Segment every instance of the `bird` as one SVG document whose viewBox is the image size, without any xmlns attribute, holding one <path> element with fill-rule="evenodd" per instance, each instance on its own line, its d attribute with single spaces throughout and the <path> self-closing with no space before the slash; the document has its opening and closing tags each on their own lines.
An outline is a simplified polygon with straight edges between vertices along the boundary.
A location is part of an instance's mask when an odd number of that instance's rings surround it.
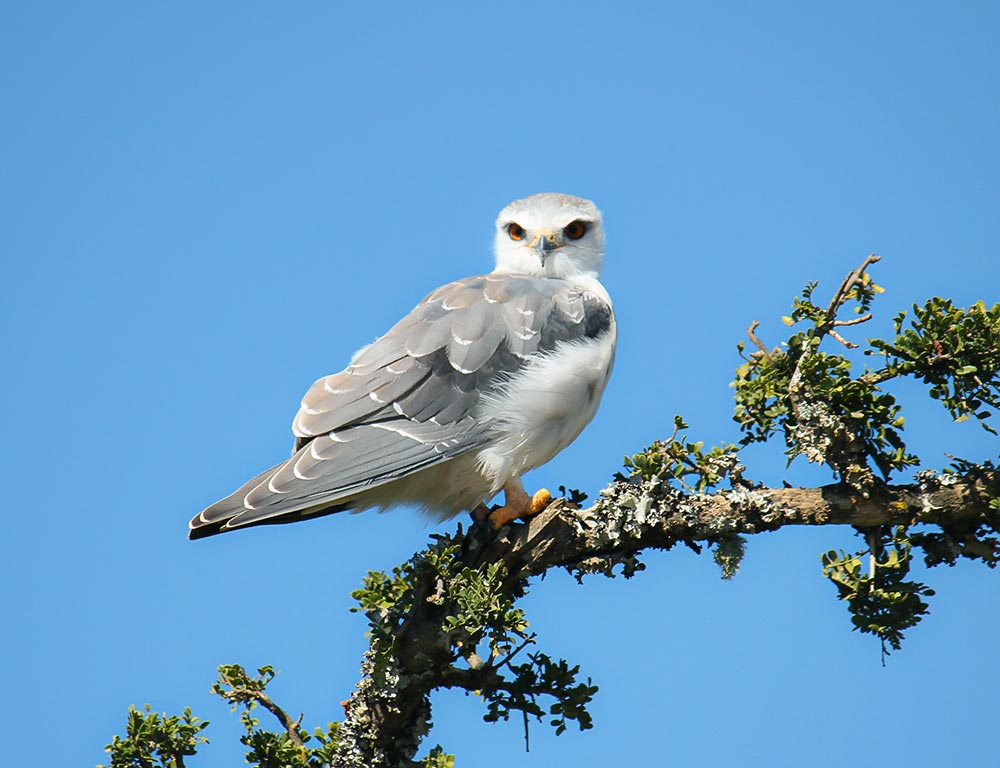
<svg viewBox="0 0 1000 768">
<path fill-rule="evenodd" d="M 495 268 L 489 273 L 457 280 L 435 290 L 381 337 L 356 352 L 344 370 L 318 379 L 308 390 L 293 421 L 294 447 L 290 458 L 258 474 L 228 496 L 204 509 L 189 522 L 189 538 L 198 539 L 242 528 L 299 521 L 339 512 L 409 505 L 442 522 L 466 510 L 497 528 L 542 510 L 552 498 L 545 488 L 529 496 L 520 476 L 544 464 L 574 441 L 595 416 L 614 364 L 618 328 L 610 296 L 598 278 L 604 255 L 602 216 L 594 202 L 567 194 L 541 193 L 511 202 L 498 215 L 494 238 Z M 484 505 L 502 490 L 505 504 L 491 511 Z"/>
</svg>

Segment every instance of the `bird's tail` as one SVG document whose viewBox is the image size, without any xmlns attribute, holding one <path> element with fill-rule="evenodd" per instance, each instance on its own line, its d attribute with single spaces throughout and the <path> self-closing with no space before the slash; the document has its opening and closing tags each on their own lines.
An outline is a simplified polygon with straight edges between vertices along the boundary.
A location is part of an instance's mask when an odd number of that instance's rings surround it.
<svg viewBox="0 0 1000 768">
<path fill-rule="evenodd" d="M 279 511 L 269 515 L 247 520 L 249 509 L 245 502 L 247 494 L 268 480 L 288 462 L 283 462 L 264 471 L 245 483 L 230 495 L 206 508 L 190 520 L 188 539 L 194 540 L 208 537 L 239 528 L 290 523 L 338 512 L 350 508 L 349 503 L 307 507 L 302 509 Z"/>
</svg>

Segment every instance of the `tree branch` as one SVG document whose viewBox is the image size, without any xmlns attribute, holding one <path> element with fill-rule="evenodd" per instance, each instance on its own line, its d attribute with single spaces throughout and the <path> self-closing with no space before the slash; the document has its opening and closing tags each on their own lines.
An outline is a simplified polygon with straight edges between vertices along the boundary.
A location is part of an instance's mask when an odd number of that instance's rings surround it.
<svg viewBox="0 0 1000 768">
<path fill-rule="evenodd" d="M 305 745 L 299 733 L 301 727 L 302 717 L 301 713 L 298 719 L 293 721 L 290 716 L 265 693 L 260 692 L 253 695 L 256 701 L 275 716 L 281 724 L 292 742 L 303 749 Z"/>
<path fill-rule="evenodd" d="M 586 509 L 576 509 L 560 498 L 529 522 L 514 523 L 495 533 L 479 523 L 463 535 L 461 530 L 447 542 L 461 546 L 463 563 L 480 570 L 502 561 L 506 568 L 504 590 L 519 597 L 527 578 L 559 566 L 578 574 L 610 571 L 645 549 L 669 549 L 678 543 L 718 542 L 738 535 L 772 531 L 791 525 L 849 525 L 860 529 L 887 525 L 938 524 L 948 527 L 997 523 L 989 502 L 997 481 L 993 474 L 937 475 L 927 471 L 914 484 L 885 486 L 866 497 L 843 483 L 814 488 L 774 488 L 743 486 L 711 493 L 688 494 L 662 482 L 659 477 L 620 479 L 604 489 L 598 502 Z M 466 669 L 454 665 L 458 659 L 442 631 L 443 608 L 426 598 L 435 591 L 429 579 L 415 586 L 413 605 L 398 635 L 394 666 L 380 671 L 380 684 L 374 684 L 374 656 L 369 652 L 362 667 L 363 678 L 346 706 L 347 719 L 340 729 L 339 766 L 411 766 L 420 741 L 430 728 L 429 692 L 442 687 L 507 690 L 498 664 Z"/>
<path fill-rule="evenodd" d="M 275 674 L 269 666 L 260 668 L 256 677 L 248 676 L 242 665 L 233 665 L 224 665 L 219 668 L 219 679 L 213 687 L 214 692 L 234 705 L 242 704 L 249 709 L 256 703 L 269 711 L 279 721 L 292 743 L 301 748 L 306 748 L 300 733 L 302 714 L 295 721 L 263 690 Z"/>
<path fill-rule="evenodd" d="M 752 342 L 758 349 L 760 353 L 767 359 L 771 359 L 772 355 L 771 351 L 766 346 L 759 338 L 756 334 L 756 330 L 760 325 L 759 321 L 754 320 L 746 331 L 748 336 Z"/>
<path fill-rule="evenodd" d="M 971 524 L 988 521 L 991 514 L 988 486 L 995 478 L 924 475 L 920 483 L 884 487 L 867 498 L 842 483 L 813 488 L 743 488 L 706 494 L 683 494 L 654 482 L 618 481 L 603 492 L 601 501 L 586 510 L 574 510 L 558 499 L 529 523 L 506 527 L 484 550 L 477 564 L 503 559 L 513 577 L 537 575 L 554 566 L 591 569 L 595 559 L 620 561 L 645 549 L 669 549 L 679 542 L 709 542 L 735 535 L 773 531 L 788 525 L 849 525 L 860 528 L 902 524 Z"/>
<path fill-rule="evenodd" d="M 875 254 L 870 254 L 860 265 L 845 278 L 835 293 L 826 311 L 827 319 L 824 330 L 831 328 L 835 325 L 838 311 L 847 299 L 851 291 L 862 279 L 868 267 L 882 259 Z"/>
</svg>

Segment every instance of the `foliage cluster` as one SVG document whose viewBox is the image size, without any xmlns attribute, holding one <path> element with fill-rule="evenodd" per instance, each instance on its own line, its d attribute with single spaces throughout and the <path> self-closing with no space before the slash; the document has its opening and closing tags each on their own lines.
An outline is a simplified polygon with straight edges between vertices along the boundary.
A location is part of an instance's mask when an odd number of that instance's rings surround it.
<svg viewBox="0 0 1000 768">
<path fill-rule="evenodd" d="M 631 475 L 637 475 L 646 480 L 655 478 L 676 484 L 683 491 L 702 492 L 715 487 L 732 472 L 736 465 L 737 447 L 731 444 L 715 446 L 706 451 L 703 441 L 688 441 L 682 431 L 689 428 L 681 416 L 675 414 L 673 434 L 665 440 L 656 441 L 641 452 L 624 458 L 624 465 Z"/>
<path fill-rule="evenodd" d="M 267 695 L 266 688 L 276 674 L 271 666 L 259 667 L 256 675 L 250 676 L 240 664 L 219 666 L 219 678 L 212 688 L 213 692 L 232 705 L 233 712 L 242 707 L 241 720 L 246 732 L 240 740 L 248 749 L 246 759 L 249 764 L 267 768 L 271 766 L 301 766 L 305 768 L 318 768 L 331 764 L 333 755 L 338 743 L 338 723 L 329 723 L 325 729 L 315 728 L 312 736 L 300 726 L 301 718 L 294 722 Z M 273 713 L 285 728 L 279 732 L 272 732 L 259 727 L 261 722 L 253 714 L 259 705 Z M 317 741 L 316 747 L 306 746 L 313 738 Z"/>
<path fill-rule="evenodd" d="M 938 296 L 894 318 L 894 339 L 868 339 L 862 355 L 882 357 L 882 369 L 858 368 L 849 353 L 862 347 L 841 335 L 842 330 L 870 321 L 873 301 L 883 291 L 865 270 L 879 259 L 872 256 L 846 278 L 825 307 L 814 302 L 815 283 L 808 283 L 783 320 L 787 325 L 802 327 L 777 347 L 769 348 L 755 335 L 756 323 L 747 332 L 756 348 L 736 371 L 734 416 L 744 435 L 741 446 L 782 436 L 790 462 L 798 456 L 830 466 L 836 480 L 853 489 L 859 499 L 879 500 L 891 475 L 918 465 L 921 461 L 907 449 L 902 434 L 905 419 L 894 395 L 883 390 L 887 382 L 909 376 L 929 385 L 929 396 L 941 402 L 957 422 L 973 417 L 987 430 L 996 434 L 987 420 L 1000 405 L 1000 304 L 988 307 L 981 301 L 966 309 Z M 831 552 L 822 556 L 823 574 L 834 583 L 841 598 L 847 602 L 854 628 L 879 638 L 884 653 L 900 647 L 904 630 L 916 625 L 929 609 L 923 598 L 934 594 L 926 585 L 908 579 L 913 547 L 923 551 L 925 565 L 953 564 L 958 556 L 980 560 L 992 568 L 1000 559 L 1000 544 L 995 535 L 1000 519 L 963 527 L 902 526 L 893 530 L 860 530 L 868 546 L 852 554 Z M 735 463 L 736 446 L 723 446 L 704 452 L 702 443 L 676 439 L 677 431 L 687 425 L 675 416 L 675 435 L 624 461 L 634 476 L 674 477 L 685 490 L 700 492 L 715 486 Z M 951 470 L 965 476 L 977 470 L 995 509 L 1000 505 L 994 465 L 960 462 Z M 831 342 L 838 346 L 833 351 L 821 347 Z M 854 317 L 840 319 L 847 308 Z M 861 563 L 867 559 L 870 565 L 866 574 Z"/>
<path fill-rule="evenodd" d="M 848 603 L 851 619 L 855 629 L 876 635 L 882 642 L 883 662 L 888 653 L 887 646 L 897 651 L 901 646 L 904 631 L 917 624 L 928 611 L 928 604 L 921 598 L 934 595 L 934 591 L 921 583 L 906 580 L 910 570 L 912 545 L 906 528 L 898 525 L 887 538 L 882 530 L 869 531 L 869 550 L 849 554 L 843 551 L 832 550 L 822 555 L 823 572 L 837 587 L 840 598 Z M 867 553 L 869 565 L 866 573 L 863 564 L 863 557 Z"/>
<path fill-rule="evenodd" d="M 186 708 L 181 716 L 168 716 L 152 712 L 148 704 L 141 710 L 131 706 L 128 712 L 125 737 L 114 736 L 112 743 L 105 747 L 111 758 L 109 768 L 184 768 L 184 758 L 196 754 L 198 745 L 209 740 L 200 733 L 210 724 L 192 715 L 190 708 Z"/>
<path fill-rule="evenodd" d="M 379 686 L 385 683 L 387 670 L 403 669 L 408 678 L 423 677 L 425 691 L 438 687 L 458 687 L 477 694 L 487 704 L 486 721 L 508 720 L 512 712 L 520 712 L 526 722 L 530 716 L 541 722 L 547 715 L 557 733 L 563 733 L 569 721 L 576 721 L 581 730 L 592 727 L 587 705 L 598 689 L 589 682 L 578 682 L 579 667 L 570 667 L 564 660 L 554 661 L 542 652 L 527 653 L 525 661 L 516 665 L 513 660 L 526 648 L 537 643 L 522 610 L 514 607 L 514 601 L 525 593 L 526 580 L 509 577 L 503 562 L 494 562 L 481 569 L 466 564 L 459 542 L 465 540 L 460 531 L 453 537 L 435 536 L 435 543 L 389 574 L 370 571 L 363 587 L 352 594 L 369 620 L 374 680 Z M 434 613 L 441 630 L 432 646 L 415 647 L 408 639 L 406 629 L 416 609 Z M 546 709 L 539 700 L 542 696 L 553 699 Z"/>
</svg>

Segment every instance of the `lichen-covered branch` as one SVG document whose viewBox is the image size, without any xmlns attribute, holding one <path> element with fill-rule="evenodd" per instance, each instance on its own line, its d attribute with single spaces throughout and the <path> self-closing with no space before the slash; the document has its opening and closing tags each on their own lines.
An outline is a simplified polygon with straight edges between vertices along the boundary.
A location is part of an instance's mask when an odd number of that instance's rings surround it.
<svg viewBox="0 0 1000 768">
<path fill-rule="evenodd" d="M 553 568 L 566 568 L 575 574 L 612 573 L 618 565 L 628 576 L 637 566 L 636 557 L 644 550 L 669 549 L 679 542 L 689 545 L 716 545 L 739 535 L 777 530 L 788 525 L 847 525 L 862 529 L 922 525 L 953 532 L 997 529 L 1000 513 L 995 506 L 997 476 L 991 468 L 968 469 L 965 474 L 922 473 L 917 483 L 882 487 L 878 496 L 864 496 L 844 483 L 817 488 L 768 488 L 745 485 L 710 493 L 685 493 L 657 478 L 628 477 L 612 483 L 593 506 L 580 510 L 559 499 L 529 522 L 513 524 L 495 533 L 478 526 L 438 541 L 437 549 L 457 552 L 456 571 L 491 572 L 499 578 L 498 594 L 513 597 L 523 594 L 527 579 Z M 419 579 L 416 594 L 393 642 L 392 662 L 377 681 L 373 653 L 366 655 L 362 680 L 347 706 L 347 718 L 340 730 L 339 766 L 409 766 L 430 724 L 430 694 L 435 688 L 458 687 L 482 692 L 487 701 L 502 694 L 514 694 L 516 707 L 536 715 L 541 709 L 528 703 L 525 695 L 559 697 L 576 686 L 597 690 L 572 679 L 548 686 L 535 677 L 528 686 L 503 676 L 503 665 L 477 659 L 470 665 L 441 628 L 448 625 L 449 602 L 431 599 L 441 572 Z M 487 713 L 510 713 L 510 700 Z"/>
<path fill-rule="evenodd" d="M 727 537 L 771 531 L 790 525 L 848 525 L 858 528 L 936 523 L 950 528 L 995 524 L 999 513 L 989 505 L 993 500 L 995 475 L 991 472 L 974 476 L 923 474 L 920 483 L 882 487 L 878 498 L 864 497 L 844 483 L 814 488 L 740 488 L 704 494 L 683 494 L 660 482 L 637 479 L 616 482 L 603 491 L 600 501 L 586 510 L 573 510 L 559 499 L 529 524 L 505 528 L 481 556 L 483 563 L 501 559 L 514 575 L 535 575 L 556 566 L 587 571 L 604 570 L 609 562 L 618 563 L 645 549 L 669 549 L 678 543 L 712 543 Z"/>
</svg>

